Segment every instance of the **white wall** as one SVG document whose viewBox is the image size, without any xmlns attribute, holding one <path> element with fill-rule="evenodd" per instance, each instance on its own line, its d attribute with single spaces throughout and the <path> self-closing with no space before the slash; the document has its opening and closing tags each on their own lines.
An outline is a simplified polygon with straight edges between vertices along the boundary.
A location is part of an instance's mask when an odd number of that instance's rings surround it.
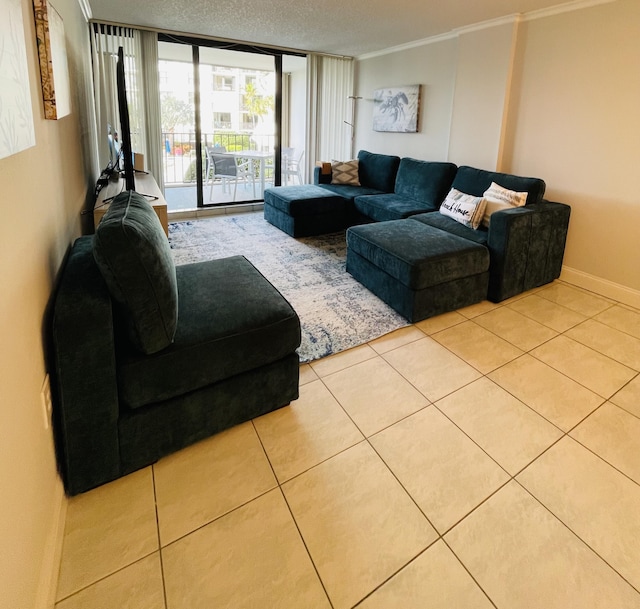
<svg viewBox="0 0 640 609">
<path fill-rule="evenodd" d="M 510 83 L 512 50 L 517 31 L 517 23 L 513 19 L 510 23 L 461 33 L 457 38 L 458 55 L 448 158 L 458 165 L 468 165 L 493 170 L 497 169 L 501 151 L 502 129 Z"/>
<path fill-rule="evenodd" d="M 364 97 L 356 102 L 356 125 L 354 153 L 363 148 L 370 151 L 445 162 L 448 157 L 449 137 L 457 61 L 457 45 L 455 40 L 449 39 L 404 51 L 375 56 L 357 62 L 355 95 Z M 372 128 L 373 106 L 373 91 L 380 88 L 413 84 L 421 84 L 421 105 L 418 124 L 419 133 L 388 133 L 374 132 Z"/>
<path fill-rule="evenodd" d="M 547 184 L 547 198 L 568 203 L 573 207 L 562 279 L 640 307 L 640 240 L 637 236 L 640 223 L 640 198 L 636 184 L 640 163 L 640 8 L 639 0 L 618 0 L 597 5 L 589 2 L 571 4 L 576 10 L 525 15 L 514 31 L 512 25 L 500 23 L 486 29 L 462 31 L 446 39 L 412 48 L 358 60 L 356 94 L 371 98 L 374 89 L 395 84 L 424 83 L 423 120 L 418 134 L 372 133 L 371 128 L 371 103 L 360 101 L 355 148 L 432 160 L 442 160 L 542 178 Z"/>
<path fill-rule="evenodd" d="M 626 296 L 640 305 L 640 243 L 638 229 L 640 222 L 640 196 L 638 186 L 640 171 L 640 9 L 638 0 L 619 0 L 612 3 L 526 22 L 521 26 L 515 77 L 519 82 L 508 127 L 511 141 L 505 156 L 505 168 L 510 171 L 542 176 L 547 182 L 547 197 L 571 204 L 572 212 L 565 261 L 568 279 L 596 289 L 599 280 L 612 283 L 637 292 Z M 613 297 L 620 291 L 609 285 Z"/>
<path fill-rule="evenodd" d="M 2 494 L 0 513 L 0 606 L 12 609 L 28 609 L 47 606 L 51 575 L 55 574 L 55 550 L 65 504 L 56 468 L 51 429 L 45 429 L 40 393 L 46 370 L 44 351 L 47 305 L 59 266 L 72 239 L 80 233 L 80 211 L 85 204 L 88 190 L 95 177 L 90 169 L 95 152 L 88 142 L 94 130 L 87 100 L 91 86 L 87 27 L 76 0 L 57 0 L 54 5 L 64 20 L 72 91 L 72 114 L 57 121 L 44 120 L 31 0 L 22 0 L 24 30 L 27 52 L 28 72 L 35 126 L 36 146 L 0 160 L 0 182 L 2 186 L 0 236 L 0 282 L 2 286 L 0 318 L 0 487 Z"/>
</svg>

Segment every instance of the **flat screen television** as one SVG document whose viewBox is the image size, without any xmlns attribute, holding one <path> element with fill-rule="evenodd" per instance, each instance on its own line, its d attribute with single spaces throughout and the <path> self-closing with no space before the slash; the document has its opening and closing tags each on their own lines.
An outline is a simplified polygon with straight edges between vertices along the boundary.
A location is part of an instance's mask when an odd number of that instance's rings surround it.
<svg viewBox="0 0 640 609">
<path fill-rule="evenodd" d="M 120 118 L 120 132 L 121 152 L 123 163 L 125 186 L 126 190 L 135 191 L 135 175 L 133 163 L 130 124 L 127 98 L 125 74 L 124 55 L 123 47 L 119 47 L 116 72 L 117 90 L 118 107 Z"/>
</svg>

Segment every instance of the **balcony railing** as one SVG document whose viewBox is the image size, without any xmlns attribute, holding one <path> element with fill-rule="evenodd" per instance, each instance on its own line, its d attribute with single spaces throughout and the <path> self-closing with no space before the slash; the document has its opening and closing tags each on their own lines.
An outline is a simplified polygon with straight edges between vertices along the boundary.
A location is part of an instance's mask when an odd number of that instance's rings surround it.
<svg viewBox="0 0 640 609">
<path fill-rule="evenodd" d="M 164 143 L 163 156 L 164 181 L 165 185 L 188 184 L 196 184 L 196 141 L 194 133 L 184 133 L 172 132 L 170 133 L 162 133 Z M 203 160 L 202 166 L 205 167 L 205 146 L 224 146 L 228 151 L 249 150 L 273 150 L 275 139 L 273 135 L 258 135 L 247 133 L 240 133 L 228 131 L 218 131 L 214 133 L 202 134 Z"/>
</svg>

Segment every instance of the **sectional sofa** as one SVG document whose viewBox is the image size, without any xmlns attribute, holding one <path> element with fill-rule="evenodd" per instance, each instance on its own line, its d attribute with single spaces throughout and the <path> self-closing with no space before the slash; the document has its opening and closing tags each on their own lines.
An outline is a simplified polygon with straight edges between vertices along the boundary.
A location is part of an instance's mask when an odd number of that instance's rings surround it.
<svg viewBox="0 0 640 609">
<path fill-rule="evenodd" d="M 544 200 L 545 184 L 543 180 L 440 162 L 432 162 L 362 151 L 357 156 L 357 183 L 335 179 L 335 165 L 327 164 L 315 168 L 313 185 L 278 187 L 266 190 L 264 214 L 268 221 L 295 237 L 347 229 L 347 271 L 412 322 L 485 299 L 498 302 L 552 281 L 560 275 L 570 216 L 570 206 Z M 456 212 L 467 209 L 465 201 L 474 201 L 483 209 L 471 227 L 467 217 Z"/>
</svg>

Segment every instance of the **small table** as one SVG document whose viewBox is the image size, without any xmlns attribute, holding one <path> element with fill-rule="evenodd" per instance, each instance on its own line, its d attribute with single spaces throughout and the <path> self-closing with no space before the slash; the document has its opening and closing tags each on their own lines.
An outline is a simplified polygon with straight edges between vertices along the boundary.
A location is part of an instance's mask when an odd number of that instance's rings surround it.
<svg viewBox="0 0 640 609">
<path fill-rule="evenodd" d="M 235 151 L 224 153 L 237 158 L 246 158 L 250 160 L 252 168 L 252 170 L 256 161 L 259 163 L 260 189 L 260 198 L 263 198 L 265 187 L 265 170 L 266 160 L 272 158 L 275 154 L 271 151 L 243 150 Z"/>
<path fill-rule="evenodd" d="M 167 203 L 162 194 L 155 180 L 151 174 L 145 173 L 136 173 L 135 180 L 136 192 L 142 195 L 149 195 L 158 198 L 154 199 L 147 199 L 154 209 L 158 217 L 165 232 L 168 237 L 168 224 Z M 116 180 L 111 180 L 103 187 L 98 195 L 94 208 L 94 227 L 97 227 L 108 209 L 110 205 L 110 199 L 125 190 L 125 179 L 121 176 Z"/>
</svg>

